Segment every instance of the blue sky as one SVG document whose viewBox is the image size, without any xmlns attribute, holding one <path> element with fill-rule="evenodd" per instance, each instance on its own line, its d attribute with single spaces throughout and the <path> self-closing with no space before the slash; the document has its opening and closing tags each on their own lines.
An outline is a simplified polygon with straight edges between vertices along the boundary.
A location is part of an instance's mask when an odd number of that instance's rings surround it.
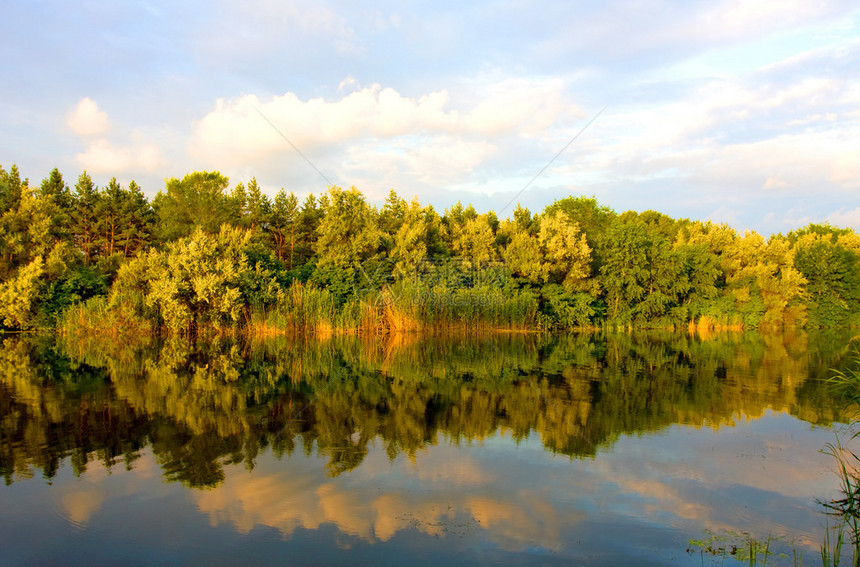
<svg viewBox="0 0 860 567">
<path fill-rule="evenodd" d="M 164 187 L 164 179 L 196 170 L 219 170 L 236 183 L 253 177 L 271 194 L 283 187 L 300 195 L 324 191 L 329 181 L 343 187 L 356 186 L 374 203 L 381 203 L 390 189 L 442 210 L 458 201 L 508 216 L 505 206 L 600 111 L 600 116 L 515 200 L 535 211 L 567 195 L 590 195 L 617 211 L 654 209 L 678 218 L 707 219 L 768 235 L 823 221 L 860 230 L 860 8 L 854 0 L 692 1 L 635 0 L 612 2 L 343 2 L 250 0 L 243 2 L 5 2 L 0 26 L 0 166 L 15 164 L 35 184 L 57 166 L 71 185 L 83 169 L 99 184 L 135 179 L 150 197 Z M 272 123 L 322 172 L 322 177 L 274 130 Z"/>
</svg>

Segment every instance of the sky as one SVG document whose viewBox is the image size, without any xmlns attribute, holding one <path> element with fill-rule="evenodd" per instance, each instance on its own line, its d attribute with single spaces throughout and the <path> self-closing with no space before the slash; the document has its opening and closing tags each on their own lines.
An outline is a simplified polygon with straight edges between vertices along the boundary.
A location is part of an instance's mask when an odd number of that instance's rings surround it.
<svg viewBox="0 0 860 567">
<path fill-rule="evenodd" d="M 134 178 L 150 198 L 165 187 L 165 179 L 196 171 L 221 171 L 234 184 L 255 178 L 270 196 L 282 188 L 300 195 L 323 193 L 329 185 L 359 188 L 373 204 L 381 205 L 392 188 L 402 197 L 433 205 L 440 212 L 459 201 L 508 218 L 517 202 L 537 213 L 557 199 L 584 194 L 617 211 L 654 209 L 673 217 L 712 221 L 768 235 L 819 222 L 860 230 L 860 5 L 854 0 L 687 0 L 444 2 L 218 1 L 136 2 L 5 0 L 0 25 L 0 167 L 15 165 L 35 186 L 56 166 L 71 186 L 85 169 L 101 187 L 113 177 L 125 184 Z"/>
</svg>

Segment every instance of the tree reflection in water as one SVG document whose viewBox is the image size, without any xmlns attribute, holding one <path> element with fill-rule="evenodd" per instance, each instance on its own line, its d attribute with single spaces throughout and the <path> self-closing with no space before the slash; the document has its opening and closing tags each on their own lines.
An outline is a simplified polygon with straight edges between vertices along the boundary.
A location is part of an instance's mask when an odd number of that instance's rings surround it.
<svg viewBox="0 0 860 567">
<path fill-rule="evenodd" d="M 5 337 L 0 354 L 0 470 L 7 484 L 33 476 L 34 469 L 50 480 L 66 458 L 78 476 L 95 460 L 108 469 L 119 464 L 131 469 L 145 447 L 150 447 L 167 479 L 193 487 L 212 487 L 224 480 L 224 465 L 240 463 L 251 470 L 260 449 L 269 449 L 278 459 L 297 450 L 325 455 L 328 474 L 335 476 L 355 469 L 364 461 L 370 442 L 382 443 L 391 460 L 402 454 L 411 456 L 443 437 L 453 443 L 484 439 L 502 429 L 518 441 L 536 433 L 547 450 L 573 458 L 592 457 L 625 434 L 655 431 L 673 424 L 718 427 L 771 410 L 784 411 L 810 423 L 829 423 L 847 418 L 818 378 L 846 362 L 847 339 L 836 334 L 782 335 L 740 334 L 704 337 L 675 334 L 597 334 L 559 336 L 515 334 L 445 337 L 402 335 L 380 338 L 344 336 L 323 340 L 285 339 L 248 343 L 229 338 L 120 345 L 96 341 L 73 343 L 52 337 Z"/>
</svg>

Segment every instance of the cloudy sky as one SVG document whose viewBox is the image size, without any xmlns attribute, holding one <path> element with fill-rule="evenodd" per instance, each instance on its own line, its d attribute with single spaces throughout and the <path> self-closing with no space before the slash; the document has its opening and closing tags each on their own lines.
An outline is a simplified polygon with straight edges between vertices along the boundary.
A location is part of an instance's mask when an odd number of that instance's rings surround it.
<svg viewBox="0 0 860 567">
<path fill-rule="evenodd" d="M 535 211 L 567 195 L 590 195 L 617 211 L 654 209 L 678 218 L 708 219 L 769 234 L 823 221 L 860 230 L 860 8 L 855 0 L 687 0 L 496 2 L 358 2 L 246 0 L 242 2 L 86 2 L 5 1 L 0 29 L 0 166 L 15 164 L 35 184 L 57 166 L 71 185 L 84 169 L 100 184 L 135 179 L 150 197 L 164 187 L 164 179 L 196 170 L 219 170 L 236 183 L 254 177 L 271 194 L 282 187 L 302 195 L 324 191 L 327 185 L 355 186 L 379 204 L 391 189 L 441 210 L 459 200 L 508 217 L 513 199 Z"/>
</svg>

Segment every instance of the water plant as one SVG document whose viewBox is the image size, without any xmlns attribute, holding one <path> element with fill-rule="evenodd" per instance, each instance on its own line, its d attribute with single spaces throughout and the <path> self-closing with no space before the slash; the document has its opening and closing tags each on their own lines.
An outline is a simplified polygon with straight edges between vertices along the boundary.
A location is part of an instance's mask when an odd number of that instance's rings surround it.
<svg viewBox="0 0 860 567">
<path fill-rule="evenodd" d="M 771 549 L 772 543 L 778 542 L 784 545 L 792 546 L 790 542 L 768 535 L 764 541 L 757 539 L 748 532 L 736 532 L 730 530 L 718 533 L 706 530 L 706 538 L 690 540 L 687 552 L 692 554 L 698 550 L 704 565 L 704 557 L 708 555 L 718 559 L 722 562 L 727 558 L 731 558 L 741 563 L 753 566 L 766 566 L 769 559 L 776 553 Z M 802 556 L 798 554 L 796 548 L 792 548 L 795 565 L 799 565 L 802 560 Z M 779 553 L 778 556 L 784 558 L 788 557 L 787 553 Z"/>
<path fill-rule="evenodd" d="M 827 529 L 821 549 L 822 564 L 826 567 L 839 565 L 842 558 L 846 532 L 848 536 L 852 559 L 851 563 L 856 567 L 860 566 L 860 457 L 853 451 L 845 447 L 837 436 L 836 441 L 827 445 L 824 452 L 832 456 L 837 463 L 837 471 L 840 481 L 840 497 L 822 503 L 825 507 L 838 521 L 835 540 L 831 540 L 831 529 Z M 841 396 L 845 403 L 855 409 L 850 428 L 854 431 L 849 438 L 853 439 L 860 435 L 856 428 L 860 420 L 855 408 L 860 404 L 860 356 L 854 354 L 845 370 L 834 371 L 827 381 L 832 391 Z"/>
<path fill-rule="evenodd" d="M 839 526 L 836 530 L 835 540 L 831 540 L 831 530 L 829 526 L 826 526 L 824 540 L 820 549 L 820 554 L 823 567 L 839 567 L 842 555 L 842 548 L 844 541 L 844 526 Z"/>
</svg>

